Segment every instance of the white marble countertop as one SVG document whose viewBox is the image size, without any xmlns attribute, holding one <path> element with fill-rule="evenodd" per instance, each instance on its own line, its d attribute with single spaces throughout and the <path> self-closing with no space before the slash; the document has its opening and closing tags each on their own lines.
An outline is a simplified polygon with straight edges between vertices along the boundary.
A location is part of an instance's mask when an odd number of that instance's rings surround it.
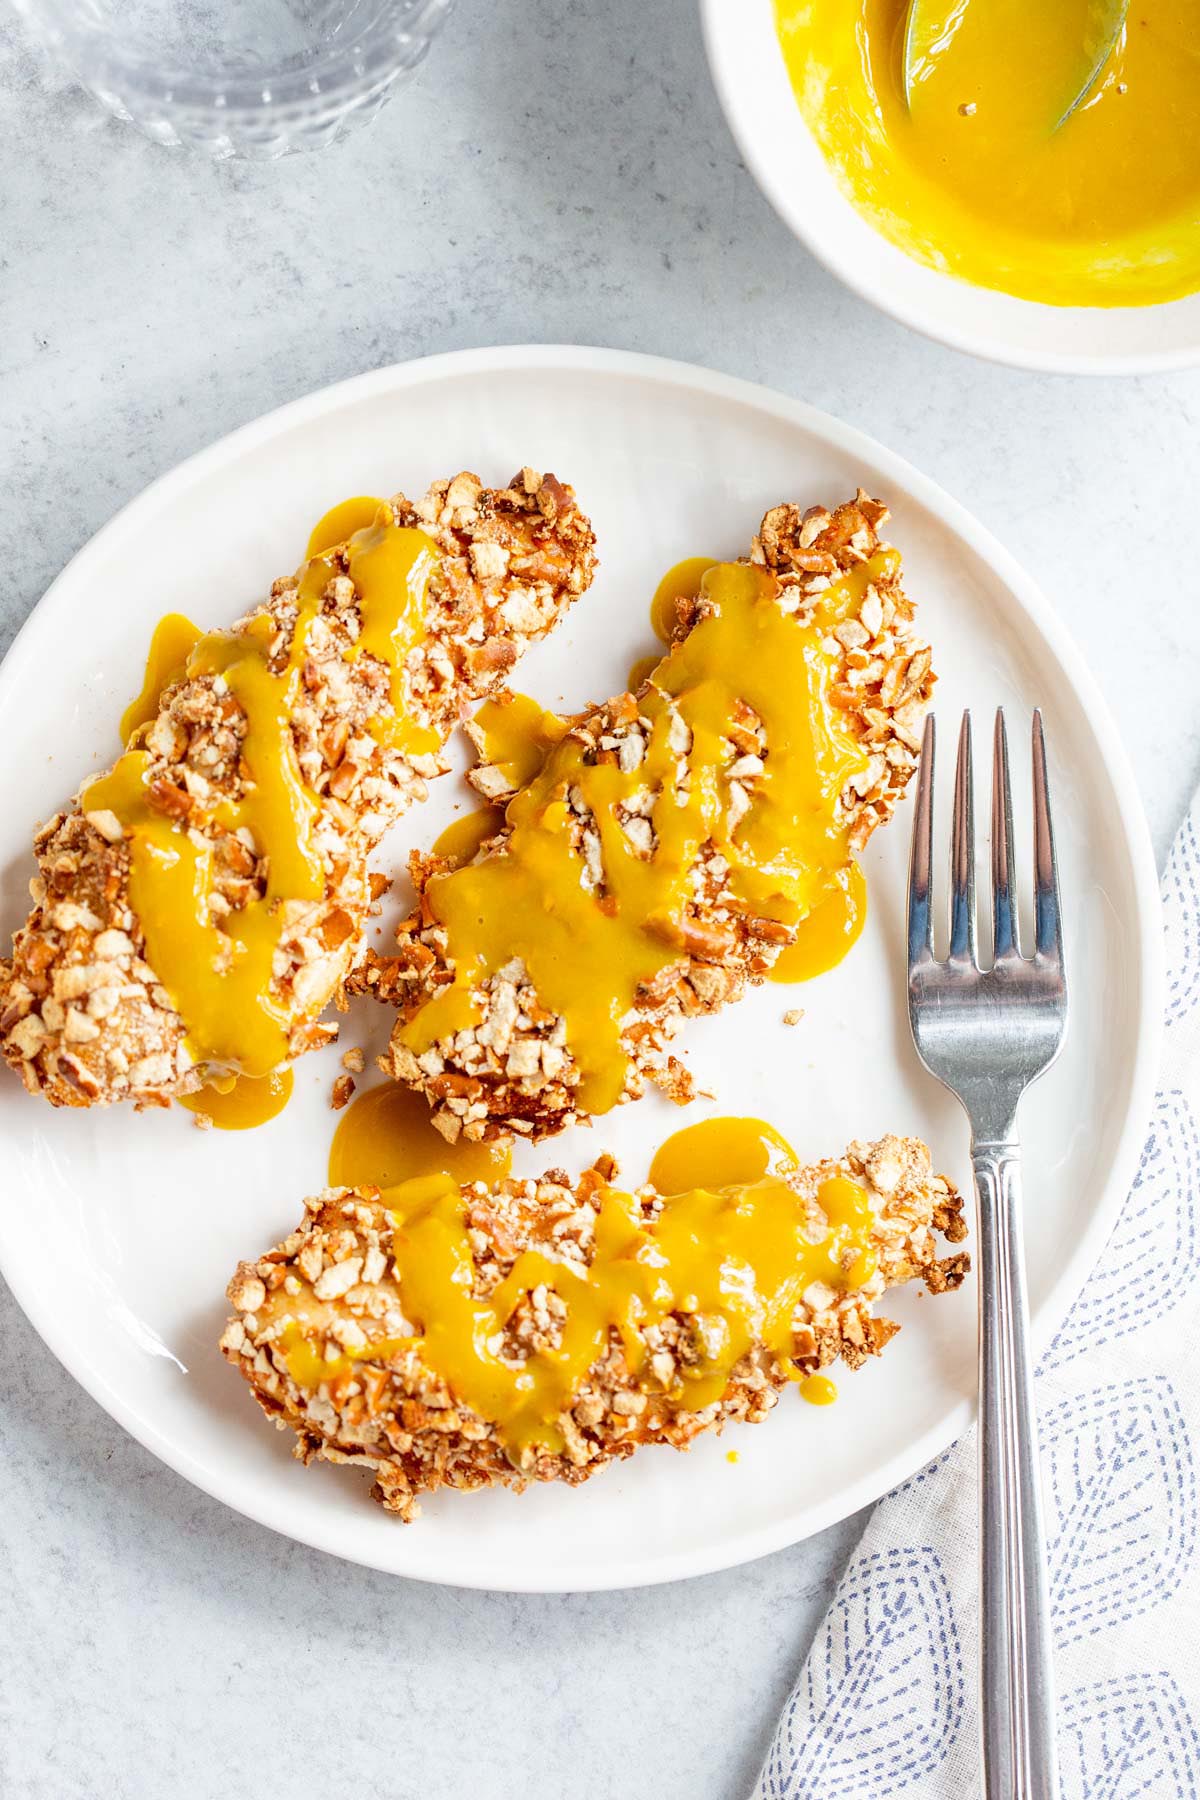
<svg viewBox="0 0 1200 1800">
<path fill-rule="evenodd" d="M 786 235 L 742 168 L 711 94 L 691 0 L 613 0 L 587 8 L 565 0 L 463 0 L 427 65 L 368 131 L 332 153 L 268 167 L 212 166 L 151 147 L 69 91 L 51 92 L 0 22 L 0 537 L 0 647 L 65 560 L 147 481 L 230 428 L 312 388 L 376 365 L 462 345 L 541 340 L 603 343 L 695 360 L 772 384 L 865 427 L 939 480 L 998 533 L 1042 581 L 1106 692 L 1137 773 L 1160 860 L 1200 770 L 1200 573 L 1189 543 L 1200 469 L 1200 374 L 1099 382 L 1025 376 L 975 363 L 911 336 L 846 294 Z M 218 1800 L 248 1789 L 306 1797 L 357 1790 L 433 1800 L 466 1794 L 738 1800 L 755 1772 L 777 1710 L 858 1527 L 854 1521 L 748 1568 L 666 1589 L 576 1598 L 516 1598 L 423 1588 L 335 1562 L 242 1521 L 159 1465 L 73 1385 L 0 1290 L 0 1535 L 7 1600 L 0 1692 L 0 1789 L 8 1800 Z M 302 1751 L 285 1724 L 316 1703 Z"/>
</svg>

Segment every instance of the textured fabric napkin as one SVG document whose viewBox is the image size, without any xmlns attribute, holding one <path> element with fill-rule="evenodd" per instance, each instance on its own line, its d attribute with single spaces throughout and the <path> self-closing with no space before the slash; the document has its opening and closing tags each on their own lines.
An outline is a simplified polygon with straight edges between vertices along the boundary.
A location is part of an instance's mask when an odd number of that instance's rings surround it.
<svg viewBox="0 0 1200 1800">
<path fill-rule="evenodd" d="M 1174 844 L 1163 882 L 1168 974 L 1164 1070 L 1138 1174 L 1101 1260 L 1036 1373 L 1042 1475 L 1055 1642 L 1063 1800 L 1193 1800 L 1200 1795 L 1200 1573 L 1194 1448 L 1200 1437 L 1200 795 Z M 934 1464 L 880 1502 L 842 1580 L 779 1722 L 753 1800 L 875 1800 L 902 1794 L 918 1800 L 971 1800 L 980 1793 L 976 1675 L 978 1612 L 975 1438 L 973 1430 Z"/>
</svg>

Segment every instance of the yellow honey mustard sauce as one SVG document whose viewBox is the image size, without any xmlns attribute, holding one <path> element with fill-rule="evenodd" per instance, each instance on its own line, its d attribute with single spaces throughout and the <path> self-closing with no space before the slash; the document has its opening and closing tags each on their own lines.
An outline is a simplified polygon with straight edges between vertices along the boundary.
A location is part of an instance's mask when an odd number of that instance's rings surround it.
<svg viewBox="0 0 1200 1800">
<path fill-rule="evenodd" d="M 719 1116 L 681 1129 L 665 1141 L 653 1155 L 648 1180 L 660 1193 L 671 1194 L 696 1186 L 723 1187 L 785 1177 L 799 1167 L 799 1159 L 794 1149 L 776 1128 L 760 1118 L 740 1116 Z M 838 1397 L 835 1383 L 827 1377 L 816 1373 L 799 1381 L 798 1390 L 804 1400 L 816 1405 L 829 1405 Z M 729 1451 L 728 1460 L 737 1461 L 737 1451 Z"/>
<path fill-rule="evenodd" d="M 338 503 L 323 514 L 311 531 L 305 553 L 307 560 L 321 556 L 344 543 L 359 530 L 368 528 L 378 523 L 381 510 L 387 508 L 387 502 L 376 497 L 363 495 L 352 497 Z"/>
<path fill-rule="evenodd" d="M 782 1178 L 799 1167 L 799 1159 L 788 1141 L 768 1122 L 752 1117 L 724 1116 L 698 1122 L 673 1133 L 657 1150 L 649 1168 L 649 1183 L 661 1194 L 675 1194 L 700 1185 L 721 1187 L 755 1182 L 767 1177 Z"/>
<path fill-rule="evenodd" d="M 717 566 L 716 559 L 703 556 L 690 556 L 679 561 L 666 571 L 657 586 L 650 605 L 650 623 L 656 637 L 668 646 L 679 623 L 678 600 L 694 600 L 701 594 L 704 578 L 710 570 Z"/>
<path fill-rule="evenodd" d="M 651 599 L 649 614 L 652 631 L 661 644 L 669 645 L 679 621 L 678 601 L 698 598 L 703 580 L 708 570 L 716 566 L 715 559 L 703 556 L 689 556 L 672 565 L 661 578 Z M 651 676 L 661 657 L 661 651 L 639 657 L 631 664 L 627 680 L 627 691 L 637 693 L 644 681 Z"/>
<path fill-rule="evenodd" d="M 661 658 L 661 653 L 657 652 L 637 658 L 631 665 L 627 679 L 627 691 L 636 694 L 653 673 Z"/>
<path fill-rule="evenodd" d="M 239 1131 L 258 1127 L 278 1115 L 286 1106 L 293 1092 L 294 1074 L 290 1067 L 261 1077 L 239 1076 L 216 1077 L 197 1092 L 180 1097 L 179 1105 L 206 1119 L 217 1129 Z"/>
<path fill-rule="evenodd" d="M 594 1114 L 611 1108 L 622 1091 L 627 1066 L 619 1035 L 641 985 L 681 956 L 685 940 L 682 925 L 696 855 L 709 840 L 727 860 L 736 899 L 757 913 L 794 927 L 829 893 L 852 858 L 834 814 L 837 798 L 849 777 L 865 766 L 866 750 L 830 700 L 838 659 L 826 646 L 831 626 L 858 609 L 868 586 L 896 566 L 896 552 L 885 549 L 824 591 L 811 621 L 803 625 L 779 609 L 775 576 L 752 564 L 714 564 L 702 578 L 710 613 L 660 661 L 637 706 L 648 734 L 642 763 L 624 773 L 614 757 L 588 762 L 580 741 L 568 735 L 549 747 L 539 769 L 507 805 L 509 835 L 500 852 L 430 881 L 424 893 L 429 912 L 447 931 L 455 977 L 402 1028 L 402 1041 L 416 1053 L 479 1021 L 473 990 L 514 957 L 521 957 L 543 1004 L 565 1019 L 567 1043 L 581 1071 L 580 1103 Z M 766 737 L 765 767 L 749 811 L 731 828 L 725 768 L 731 763 L 729 730 L 743 705 L 758 715 Z M 568 792 L 580 795 L 602 840 L 605 892 L 589 892 L 568 829 Z M 622 829 L 618 808 L 646 787 L 660 790 L 651 817 L 657 848 L 650 860 L 639 858 Z M 691 733 L 685 785 L 678 777 L 677 714 Z"/>
<path fill-rule="evenodd" d="M 418 1177 L 444 1175 L 464 1184 L 476 1181 L 496 1182 L 511 1170 L 511 1143 L 507 1140 L 476 1144 L 462 1136 L 452 1145 L 435 1128 L 424 1096 L 390 1081 L 357 1095 L 340 1118 L 331 1146 L 328 1165 L 328 1181 L 331 1186 L 374 1185 L 386 1189 Z"/>
<path fill-rule="evenodd" d="M 800 1396 L 812 1405 L 823 1406 L 832 1404 L 838 1398 L 838 1391 L 835 1381 L 821 1374 L 814 1374 L 805 1378 L 799 1385 Z"/>
<path fill-rule="evenodd" d="M 666 1199 L 658 1220 L 648 1222 L 636 1197 L 611 1187 L 599 1189 L 594 1255 L 588 1267 L 529 1248 L 490 1295 L 479 1299 L 466 1220 L 467 1202 L 456 1181 L 437 1173 L 405 1183 L 382 1195 L 394 1223 L 393 1248 L 402 1308 L 416 1338 L 382 1340 L 327 1361 L 313 1342 L 314 1321 L 299 1311 L 285 1323 L 281 1340 L 289 1372 L 306 1389 L 345 1373 L 357 1362 L 383 1358 L 415 1341 L 422 1361 L 444 1379 L 456 1399 L 496 1426 L 512 1459 L 521 1463 L 535 1450 L 562 1451 L 564 1440 L 559 1421 L 615 1330 L 634 1376 L 642 1376 L 648 1358 L 644 1332 L 676 1312 L 694 1318 L 698 1359 L 681 1365 L 660 1398 L 669 1410 L 698 1410 L 721 1398 L 737 1362 L 754 1344 L 762 1343 L 787 1364 L 793 1344 L 793 1323 L 802 1294 L 817 1280 L 840 1292 L 860 1286 L 874 1274 L 871 1203 L 865 1188 L 838 1174 L 822 1183 L 816 1195 L 819 1215 L 777 1176 L 718 1188 L 695 1187 Z M 557 1347 L 507 1361 L 498 1342 L 522 1297 L 541 1286 L 560 1297 L 566 1310 Z"/>
<path fill-rule="evenodd" d="M 1200 286 L 1200 0 L 945 0 L 774 0 L 779 40 L 800 110 L 844 192 L 878 230 L 917 259 L 976 283 L 1036 301 L 1065 305 L 1124 306 L 1172 300 Z"/>
<path fill-rule="evenodd" d="M 241 631 L 201 634 L 178 614 L 163 620 L 153 638 L 143 691 L 122 721 L 130 746 L 110 773 L 87 784 L 80 797 L 84 811 L 110 810 L 124 827 L 130 854 L 129 899 L 145 934 L 146 957 L 182 1018 L 194 1060 L 262 1082 L 287 1061 L 289 1029 L 295 1024 L 272 991 L 273 960 L 288 903 L 318 900 L 326 889 L 326 872 L 312 840 L 318 801 L 300 774 L 290 722 L 301 688 L 307 633 L 339 564 L 323 555 L 305 564 L 297 592 L 298 615 L 287 660 L 277 668 L 269 656 L 276 625 L 263 614 Z M 207 817 L 230 833 L 243 833 L 268 867 L 264 894 L 227 914 L 219 930 L 209 905 L 214 886 L 213 847 L 199 831 L 193 834 L 147 777 L 150 757 L 139 741 L 165 687 L 178 680 L 214 676 L 246 718 L 242 797 L 215 801 Z M 424 638 L 425 593 L 439 553 L 425 534 L 380 519 L 353 532 L 347 542 L 349 574 L 357 587 L 361 632 L 348 660 L 368 652 L 391 671 L 391 711 L 370 724 L 377 738 L 412 752 L 434 749 L 437 735 L 405 714 L 403 678 L 404 657 Z M 241 1101 L 273 1105 L 283 1089 L 245 1089 Z M 193 1097 L 193 1109 L 215 1116 L 222 1111 L 208 1094 Z M 194 810 L 189 824 L 204 822 Z"/>
<path fill-rule="evenodd" d="M 156 717 L 163 693 L 185 677 L 188 657 L 204 633 L 183 614 L 171 613 L 162 617 L 154 629 L 146 662 L 142 690 L 126 709 L 121 718 L 119 728 L 122 745 L 126 747 L 139 727 L 149 723 Z"/>
<path fill-rule="evenodd" d="M 513 787 L 522 788 L 538 773 L 551 749 L 564 737 L 569 727 L 569 721 L 544 708 L 528 695 L 506 691 L 485 701 L 473 716 L 472 726 L 481 743 L 483 759 L 498 769 Z"/>
<path fill-rule="evenodd" d="M 435 839 L 432 847 L 434 854 L 455 865 L 460 865 L 471 860 L 485 841 L 503 828 L 504 814 L 500 807 L 484 806 L 453 820 Z"/>
<path fill-rule="evenodd" d="M 780 984 L 794 984 L 812 979 L 840 964 L 861 935 L 867 917 L 867 887 L 860 865 L 852 862 L 837 874 L 833 888 L 798 925 L 796 940 L 782 951 L 771 967 L 768 979 Z"/>
</svg>

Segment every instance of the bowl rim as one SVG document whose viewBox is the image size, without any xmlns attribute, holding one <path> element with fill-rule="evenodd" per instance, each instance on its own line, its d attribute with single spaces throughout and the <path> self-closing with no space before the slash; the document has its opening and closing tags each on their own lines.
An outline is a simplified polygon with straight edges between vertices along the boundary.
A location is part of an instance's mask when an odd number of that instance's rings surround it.
<svg viewBox="0 0 1200 1800">
<path fill-rule="evenodd" d="M 1200 365 L 1200 315 L 1192 343 L 1134 350 L 1076 351 L 1011 342 L 1001 330 L 993 332 L 936 318 L 899 285 L 890 286 L 865 273 L 838 234 L 814 229 L 812 217 L 795 201 L 795 189 L 784 180 L 782 166 L 766 144 L 751 94 L 735 72 L 734 44 L 745 38 L 751 11 L 751 0 L 699 0 L 701 27 L 711 78 L 729 130 L 754 180 L 786 226 L 818 262 L 861 299 L 908 328 L 939 344 L 989 362 L 1041 373 L 1109 376 L 1171 372 Z M 907 262 L 938 282 L 976 293 L 991 292 L 919 263 L 898 246 L 892 245 L 855 209 L 830 176 L 829 192 L 836 197 L 837 208 Z M 1031 313 L 1102 312 L 1114 318 L 1136 314 L 1150 316 L 1196 299 L 1195 295 L 1141 307 L 1063 308 L 994 291 L 1000 298 Z M 796 118 L 822 164 L 825 160 L 797 106 Z M 761 14 L 773 11 L 774 0 L 754 0 Z"/>
</svg>

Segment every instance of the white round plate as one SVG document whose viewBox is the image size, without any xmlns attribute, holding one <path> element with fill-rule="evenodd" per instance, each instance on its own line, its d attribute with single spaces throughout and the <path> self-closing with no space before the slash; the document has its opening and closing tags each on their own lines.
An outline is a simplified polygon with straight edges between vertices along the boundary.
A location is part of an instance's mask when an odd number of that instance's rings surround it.
<svg viewBox="0 0 1200 1800">
<path fill-rule="evenodd" d="M 917 261 L 879 233 L 845 196 L 799 110 L 776 32 L 775 0 L 700 0 L 705 41 L 714 83 L 729 126 L 753 176 L 784 222 L 807 248 L 854 292 L 906 325 L 953 348 L 1013 366 L 1053 372 L 1108 375 L 1177 369 L 1200 362 L 1200 294 L 1142 307 L 1066 307 L 1033 302 L 967 282 Z"/>
<path fill-rule="evenodd" d="M 1045 600 L 999 545 L 939 489 L 870 439 L 788 398 L 697 368 L 604 350 L 523 348 L 466 352 L 371 373 L 286 407 L 203 452 L 149 488 L 78 555 L 35 610 L 0 671 L 7 742 L 42 748 L 6 764 L 0 813 L 3 927 L 24 917 L 33 828 L 117 751 L 116 719 L 139 683 L 150 628 L 168 607 L 214 624 L 229 622 L 300 560 L 310 525 L 332 503 L 355 492 L 420 492 L 430 479 L 468 466 L 495 484 L 526 462 L 572 481 L 597 530 L 603 563 L 593 589 L 519 671 L 518 683 L 548 704 L 575 707 L 623 688 L 630 662 L 652 647 L 646 609 L 659 574 L 686 553 L 743 554 L 765 508 L 782 498 L 836 502 L 862 485 L 888 501 L 910 591 L 935 648 L 944 743 L 968 703 L 984 727 L 998 701 L 1009 709 L 1019 803 L 1026 799 L 1029 709 L 1045 708 L 1066 906 L 1073 1014 L 1067 1051 L 1025 1107 L 1031 1297 L 1042 1341 L 1062 1316 L 1100 1250 L 1133 1171 L 1149 1112 L 1160 1008 L 1160 937 L 1155 869 L 1133 785 L 1104 706 Z M 198 1133 L 187 1112 L 53 1111 L 0 1070 L 0 1267 L 45 1343 L 113 1417 L 174 1469 L 245 1514 L 306 1543 L 387 1571 L 464 1586 L 561 1591 L 656 1582 L 728 1566 L 792 1542 L 851 1513 L 921 1467 L 969 1423 L 974 1383 L 974 1289 L 935 1300 L 904 1290 L 886 1308 L 905 1328 L 878 1363 L 842 1381 L 839 1403 L 822 1411 L 787 1393 L 768 1423 L 702 1442 L 687 1456 L 652 1448 L 579 1488 L 437 1496 L 411 1527 L 386 1517 L 356 1471 L 299 1467 L 215 1349 L 233 1266 L 285 1236 L 325 1177 L 337 1049 L 301 1061 L 290 1108 L 257 1133 Z M 630 1181 L 643 1178 L 652 1147 L 688 1120 L 718 1112 L 765 1115 L 810 1159 L 889 1130 L 925 1136 L 940 1168 L 967 1184 L 966 1131 L 958 1106 L 916 1064 L 905 1016 L 902 918 L 910 807 L 867 850 L 870 922 L 853 956 L 802 991 L 767 985 L 722 1016 L 689 1029 L 683 1048 L 702 1087 L 717 1096 L 682 1113 L 655 1095 L 519 1158 L 518 1173 L 558 1164 L 576 1171 L 611 1147 Z M 470 794 L 451 774 L 386 843 L 382 866 L 398 872 L 410 846 L 427 845 Z M 342 1042 L 382 1046 L 387 1016 L 366 1005 L 343 1026 Z M 806 1010 L 798 1028 L 781 1022 L 796 1003 Z"/>
</svg>

